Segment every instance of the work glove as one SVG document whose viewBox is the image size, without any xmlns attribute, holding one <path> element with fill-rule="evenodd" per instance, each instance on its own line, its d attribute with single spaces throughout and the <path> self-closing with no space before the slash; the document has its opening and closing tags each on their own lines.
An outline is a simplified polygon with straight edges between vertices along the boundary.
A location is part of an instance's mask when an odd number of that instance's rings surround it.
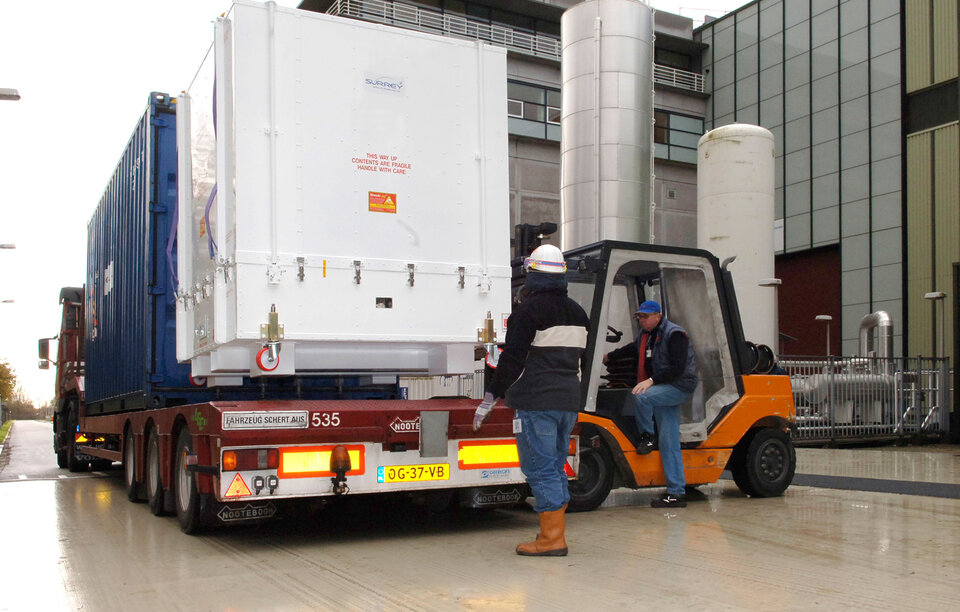
<svg viewBox="0 0 960 612">
<path fill-rule="evenodd" d="M 476 410 L 473 421 L 473 431 L 478 431 L 484 423 L 488 420 L 493 408 L 497 401 L 491 392 L 486 392 L 482 401 Z"/>
</svg>

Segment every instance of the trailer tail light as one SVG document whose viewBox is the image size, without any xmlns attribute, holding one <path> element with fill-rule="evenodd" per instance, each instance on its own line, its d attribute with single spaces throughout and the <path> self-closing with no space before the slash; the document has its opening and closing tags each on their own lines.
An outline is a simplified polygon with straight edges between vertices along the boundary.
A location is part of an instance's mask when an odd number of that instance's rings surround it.
<svg viewBox="0 0 960 612">
<path fill-rule="evenodd" d="M 79 432 L 75 434 L 75 443 L 80 444 L 87 443 L 92 440 L 84 434 Z M 102 436 L 98 436 L 93 439 L 93 442 L 97 443 L 101 443 L 105 441 L 105 438 Z"/>
<path fill-rule="evenodd" d="M 517 447 L 514 439 L 504 439 L 502 440 L 480 440 L 460 441 L 458 449 L 458 462 L 460 470 L 520 467 Z"/>
<path fill-rule="evenodd" d="M 365 473 L 364 450 L 363 445 L 326 445 L 324 446 L 298 447 L 284 447 L 280 449 L 280 465 L 278 471 L 279 478 L 333 477 L 335 473 L 331 465 L 331 458 L 337 448 L 339 456 L 345 450 L 349 459 L 350 470 L 346 472 L 345 476 L 360 475 Z M 339 457 L 337 462 L 342 466 L 343 458 Z"/>
<path fill-rule="evenodd" d="M 277 469 L 279 465 L 279 452 L 277 448 L 265 448 L 261 449 L 245 449 L 227 450 L 222 453 L 221 467 L 223 471 L 238 471 L 272 469 Z"/>
</svg>

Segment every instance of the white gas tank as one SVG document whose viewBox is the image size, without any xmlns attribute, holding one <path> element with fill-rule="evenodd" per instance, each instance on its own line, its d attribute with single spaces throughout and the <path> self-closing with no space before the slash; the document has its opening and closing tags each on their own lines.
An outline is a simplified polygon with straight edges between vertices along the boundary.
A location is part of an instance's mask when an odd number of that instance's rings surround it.
<svg viewBox="0 0 960 612">
<path fill-rule="evenodd" d="M 764 128 L 747 124 L 732 124 L 709 131 L 700 138 L 698 145 L 698 246 L 712 252 L 722 261 L 736 255 L 736 260 L 730 267 L 734 280 L 746 340 L 777 349 L 778 331 L 776 327 L 776 290 L 760 284 L 774 277 L 774 226 L 775 142 L 773 134 Z"/>
</svg>

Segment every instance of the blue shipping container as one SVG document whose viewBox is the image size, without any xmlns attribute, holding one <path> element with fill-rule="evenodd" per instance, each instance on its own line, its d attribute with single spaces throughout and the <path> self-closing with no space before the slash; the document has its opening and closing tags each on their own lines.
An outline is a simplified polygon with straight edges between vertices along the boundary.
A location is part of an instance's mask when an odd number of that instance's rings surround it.
<svg viewBox="0 0 960 612">
<path fill-rule="evenodd" d="M 163 93 L 152 93 L 146 110 L 135 129 L 88 225 L 88 247 L 86 293 L 86 374 L 85 391 L 88 414 L 131 410 L 205 400 L 212 395 L 209 391 L 191 387 L 189 364 L 177 364 L 175 348 L 175 290 L 176 250 L 175 246 L 177 169 L 175 100 Z"/>
</svg>

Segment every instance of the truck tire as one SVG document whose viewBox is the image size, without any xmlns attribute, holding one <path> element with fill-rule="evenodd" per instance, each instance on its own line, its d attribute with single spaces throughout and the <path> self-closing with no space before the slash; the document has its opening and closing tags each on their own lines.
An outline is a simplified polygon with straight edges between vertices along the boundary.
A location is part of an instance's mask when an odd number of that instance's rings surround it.
<svg viewBox="0 0 960 612">
<path fill-rule="evenodd" d="M 569 482 L 568 486 L 570 497 L 567 512 L 584 512 L 593 510 L 602 504 L 607 497 L 612 487 L 615 471 L 615 467 L 609 451 L 604 444 L 597 448 L 581 446 L 578 478 Z"/>
<path fill-rule="evenodd" d="M 67 409 L 67 421 L 65 435 L 65 456 L 67 467 L 70 472 L 80 472 L 87 471 L 88 467 L 88 463 L 80 460 L 76 457 L 76 448 L 75 435 L 77 430 L 78 416 L 77 412 L 78 408 L 75 400 L 71 400 L 68 404 Z"/>
<path fill-rule="evenodd" d="M 138 484 L 136 477 L 136 456 L 135 439 L 132 430 L 128 429 L 124 435 L 123 465 L 124 475 L 124 482 L 126 494 L 129 501 L 134 502 L 141 501 Z"/>
<path fill-rule="evenodd" d="M 152 514 L 159 516 L 164 515 L 164 493 L 161 475 L 161 457 L 159 437 L 155 428 L 150 431 L 148 440 L 145 467 L 145 472 L 147 499 L 148 506 Z"/>
<path fill-rule="evenodd" d="M 195 473 L 187 470 L 186 456 L 192 454 L 192 438 L 188 430 L 184 427 L 179 433 L 177 439 L 173 481 L 175 504 L 178 521 L 183 532 L 188 534 L 195 533 L 200 527 L 200 501 L 196 481 Z"/>
<path fill-rule="evenodd" d="M 772 428 L 763 428 L 748 434 L 738 444 L 731 456 L 730 469 L 735 482 L 742 492 L 752 497 L 771 497 L 781 495 L 791 483 L 796 469 L 796 459 L 795 450 L 789 435 L 781 430 Z"/>
<path fill-rule="evenodd" d="M 69 464 L 68 463 L 65 445 L 64 441 L 65 437 L 64 431 L 63 420 L 61 416 L 54 416 L 54 448 L 57 458 L 57 464 L 60 469 L 67 469 Z"/>
</svg>

